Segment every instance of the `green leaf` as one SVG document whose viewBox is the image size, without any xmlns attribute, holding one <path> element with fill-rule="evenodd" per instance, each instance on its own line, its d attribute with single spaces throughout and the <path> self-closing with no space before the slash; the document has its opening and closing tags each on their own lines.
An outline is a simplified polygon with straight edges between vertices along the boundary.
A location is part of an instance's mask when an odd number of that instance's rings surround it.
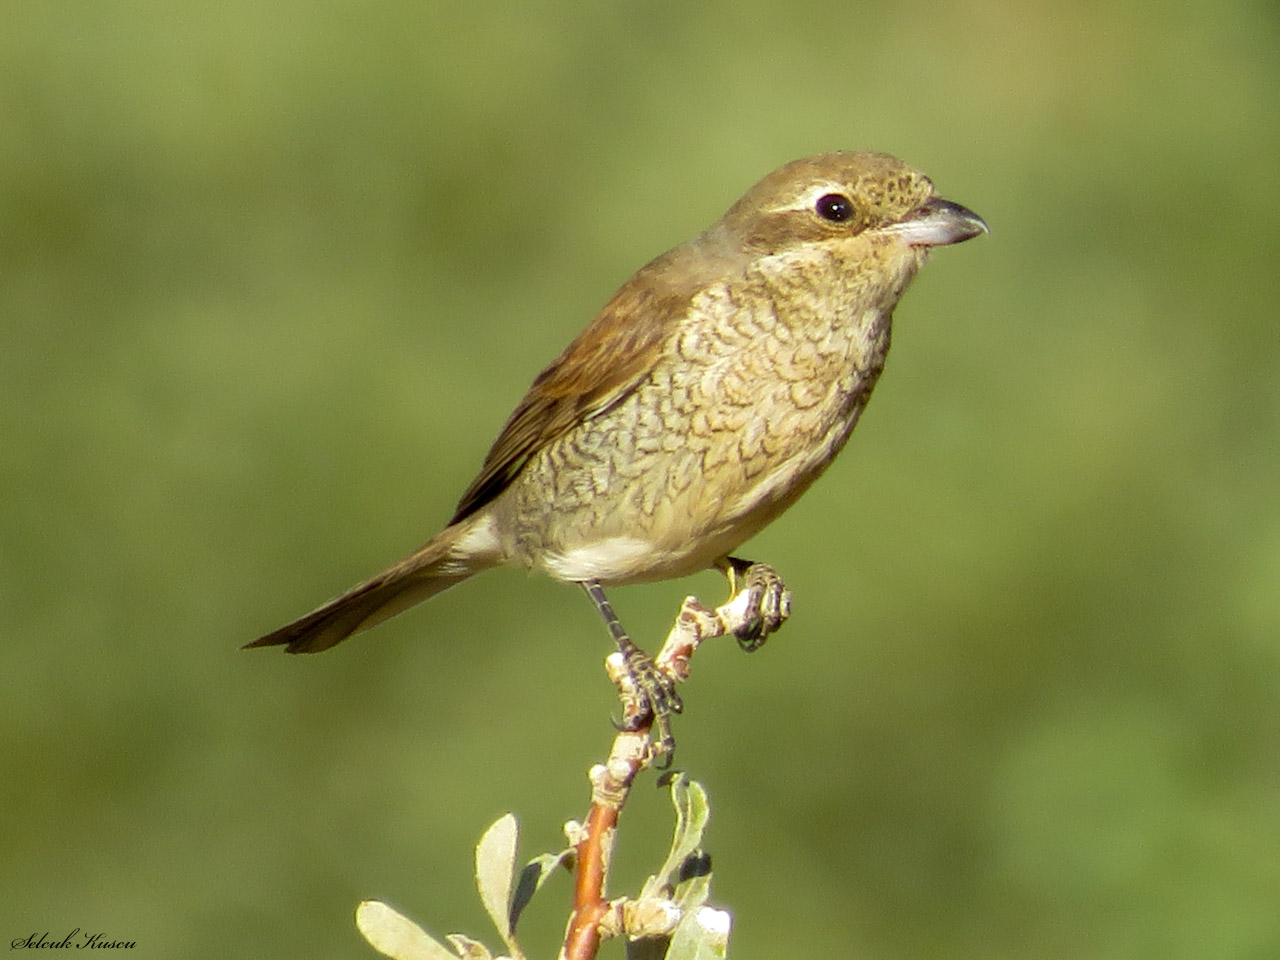
<svg viewBox="0 0 1280 960">
<path fill-rule="evenodd" d="M 457 952 L 457 956 L 465 960 L 493 960 L 492 954 L 485 945 L 465 935 L 457 933 L 446 935 L 447 939 Z"/>
<path fill-rule="evenodd" d="M 675 902 L 685 916 L 696 912 L 705 905 L 710 893 L 711 874 L 707 873 L 689 879 L 677 885 L 673 898 Z"/>
<path fill-rule="evenodd" d="M 476 870 L 477 884 L 483 905 L 500 933 L 505 939 L 510 933 L 509 911 L 511 884 L 515 862 L 518 829 L 515 816 L 507 814 L 491 825 L 480 840 L 476 848 Z"/>
<path fill-rule="evenodd" d="M 518 836 L 517 819 L 511 814 L 507 814 L 494 823 L 483 835 L 476 848 L 476 868 L 477 884 L 482 902 L 512 957 L 520 957 L 521 953 L 514 939 L 514 923 L 512 915 L 512 883 L 515 867 Z"/>
<path fill-rule="evenodd" d="M 676 825 L 671 848 L 659 872 L 647 880 L 640 897 L 661 896 L 664 891 L 675 886 L 675 878 L 682 865 L 700 846 L 709 816 L 709 807 L 705 790 L 698 782 L 690 780 L 684 773 L 678 773 L 671 779 L 671 797 L 676 813 Z"/>
<path fill-rule="evenodd" d="M 727 912 L 705 906 L 685 914 L 674 933 L 665 960 L 723 960 L 727 957 L 728 939 L 731 928 L 731 915 Z"/>
<path fill-rule="evenodd" d="M 383 902 L 374 900 L 366 900 L 358 905 L 355 916 L 357 928 L 373 948 L 393 960 L 459 960 L 455 953 L 428 935 L 416 924 Z"/>
<path fill-rule="evenodd" d="M 531 860 L 521 871 L 511 900 L 510 913 L 510 924 L 513 934 L 520 915 L 550 874 L 576 854 L 574 848 L 568 848 L 556 854 L 544 854 Z"/>
</svg>

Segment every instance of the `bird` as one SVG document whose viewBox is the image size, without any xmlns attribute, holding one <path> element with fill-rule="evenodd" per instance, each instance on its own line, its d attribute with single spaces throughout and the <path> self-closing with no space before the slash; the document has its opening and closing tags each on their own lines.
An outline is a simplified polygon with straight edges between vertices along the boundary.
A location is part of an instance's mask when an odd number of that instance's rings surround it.
<svg viewBox="0 0 1280 960">
<path fill-rule="evenodd" d="M 447 525 L 416 551 L 313 611 L 245 646 L 283 646 L 290 653 L 321 652 L 485 570 L 512 564 L 581 586 L 599 608 L 653 714 L 680 710 L 674 690 L 621 627 L 604 591 L 606 587 L 667 580 L 714 567 L 726 573 L 732 591 L 749 590 L 747 623 L 737 634 L 744 649 L 755 649 L 789 615 L 790 595 L 773 567 L 734 556 L 735 551 L 796 501 L 829 466 L 852 432 L 886 363 L 894 308 L 932 249 L 990 232 L 981 216 L 939 195 L 929 177 L 886 152 L 834 151 L 791 161 L 763 177 L 704 232 L 642 266 L 614 295 L 576 339 L 535 380 L 506 422 Z"/>
</svg>

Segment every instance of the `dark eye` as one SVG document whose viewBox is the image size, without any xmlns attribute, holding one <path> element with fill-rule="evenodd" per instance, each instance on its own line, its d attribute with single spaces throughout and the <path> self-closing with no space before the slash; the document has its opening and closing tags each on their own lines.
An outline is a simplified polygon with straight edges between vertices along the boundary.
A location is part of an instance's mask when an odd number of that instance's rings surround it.
<svg viewBox="0 0 1280 960">
<path fill-rule="evenodd" d="M 828 221 L 838 223 L 847 221 L 854 216 L 854 207 L 852 201 L 844 195 L 833 193 L 824 195 L 815 202 L 815 210 L 819 216 Z"/>
</svg>

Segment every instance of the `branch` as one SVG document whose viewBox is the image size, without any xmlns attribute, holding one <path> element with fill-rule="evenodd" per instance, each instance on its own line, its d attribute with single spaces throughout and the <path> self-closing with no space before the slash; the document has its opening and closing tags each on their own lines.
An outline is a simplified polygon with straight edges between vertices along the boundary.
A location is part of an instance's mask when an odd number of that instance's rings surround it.
<svg viewBox="0 0 1280 960">
<path fill-rule="evenodd" d="M 606 660 L 606 669 L 622 700 L 624 725 L 635 728 L 619 730 L 607 761 L 588 771 L 592 789 L 591 806 L 584 825 L 576 827 L 573 838 L 576 856 L 574 909 L 561 955 L 562 960 L 594 960 L 603 935 L 638 935 L 641 931 L 628 929 L 628 918 L 621 914 L 621 905 L 606 901 L 606 886 L 619 817 L 637 775 L 659 758 L 659 749 L 651 739 L 653 716 L 639 716 L 644 707 L 620 653 L 613 653 Z M 657 667 L 679 682 L 689 678 L 692 657 L 702 641 L 734 632 L 746 623 L 747 590 L 743 590 L 717 609 L 711 611 L 692 596 L 686 598 L 665 643 L 654 661 Z"/>
</svg>

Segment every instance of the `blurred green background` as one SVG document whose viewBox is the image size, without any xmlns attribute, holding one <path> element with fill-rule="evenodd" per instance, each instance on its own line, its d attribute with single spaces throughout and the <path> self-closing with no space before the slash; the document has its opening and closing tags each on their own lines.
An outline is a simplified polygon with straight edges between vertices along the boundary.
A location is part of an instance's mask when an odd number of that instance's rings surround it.
<svg viewBox="0 0 1280 960">
<path fill-rule="evenodd" d="M 648 3 L 8 2 L 0 43 L 0 598 L 6 640 L 0 647 L 0 941 L 80 928 L 138 942 L 137 957 L 372 957 L 350 922 L 357 899 L 385 897 L 432 930 L 489 934 L 470 881 L 472 844 L 507 809 L 522 818 L 528 855 L 560 846 L 559 824 L 586 812 L 586 769 L 608 746 L 613 698 L 599 665 L 610 644 L 579 591 L 514 571 L 493 572 L 321 658 L 236 649 L 417 546 L 441 524 L 524 387 L 636 267 L 710 223 L 758 177 L 788 159 L 832 148 L 896 152 L 990 221 L 993 236 L 937 253 L 899 309 L 890 367 L 844 458 L 801 503 L 746 551 L 780 568 L 796 595 L 793 623 L 754 657 L 722 642 L 700 655 L 678 725 L 679 763 L 710 790 L 716 902 L 735 912 L 734 957 L 1269 958 L 1280 956 L 1280 387 L 1277 376 L 1280 12 L 1274 2 L 770 2 Z M 658 866 L 669 825 L 665 796 L 645 782 L 623 822 L 617 893 Z M 614 593 L 631 631 L 653 644 L 689 591 L 718 602 L 723 583 L 712 575 Z M 565 879 L 546 889 L 527 918 L 532 953 L 552 955 L 569 893 Z"/>
</svg>

